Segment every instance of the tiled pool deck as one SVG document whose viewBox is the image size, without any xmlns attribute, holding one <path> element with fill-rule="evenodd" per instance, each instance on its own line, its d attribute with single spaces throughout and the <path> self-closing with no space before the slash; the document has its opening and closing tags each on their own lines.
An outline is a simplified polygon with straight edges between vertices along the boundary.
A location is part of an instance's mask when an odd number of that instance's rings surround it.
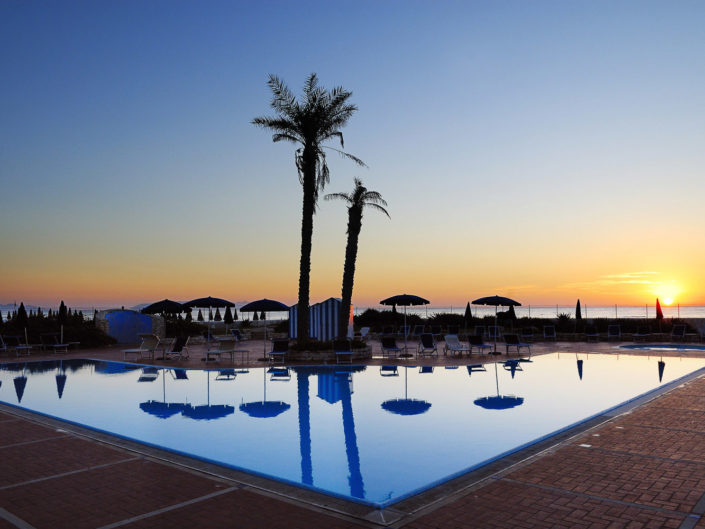
<svg viewBox="0 0 705 529">
<path fill-rule="evenodd" d="M 388 526 L 410 528 L 571 528 L 575 529 L 620 528 L 705 528 L 705 378 L 700 376 L 619 415 L 602 417 L 581 428 L 459 479 L 381 511 L 371 512 L 368 508 L 149 449 L 0 405 L 0 529 L 11 528 L 202 528 L 355 528 Z M 556 343 L 532 346 L 534 354 L 557 351 L 574 352 L 615 352 L 615 344 Z M 67 356 L 122 360 L 119 348 L 72 352 Z M 190 360 L 177 363 L 184 367 L 203 367 L 197 349 Z M 427 362 L 439 364 L 467 363 L 467 359 L 451 359 L 442 357 Z M 56 357 L 32 354 L 31 361 Z"/>
</svg>

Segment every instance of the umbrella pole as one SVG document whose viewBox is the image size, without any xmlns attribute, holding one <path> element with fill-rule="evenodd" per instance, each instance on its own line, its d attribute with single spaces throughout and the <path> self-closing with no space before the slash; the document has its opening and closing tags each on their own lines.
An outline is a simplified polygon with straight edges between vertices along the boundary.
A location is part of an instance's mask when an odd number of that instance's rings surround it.
<svg viewBox="0 0 705 529">
<path fill-rule="evenodd" d="M 406 311 L 406 306 L 404 306 L 404 325 L 403 329 L 405 342 L 405 346 L 404 349 L 406 354 L 408 352 L 407 345 L 407 334 L 408 336 L 406 325 L 407 325 L 407 321 L 406 316 L 407 316 Z"/>
<path fill-rule="evenodd" d="M 497 347 L 496 349 L 497 343 L 497 334 L 498 330 L 497 325 L 497 305 L 495 305 L 495 309 L 494 330 L 494 353 L 496 356 L 497 352 Z"/>
</svg>

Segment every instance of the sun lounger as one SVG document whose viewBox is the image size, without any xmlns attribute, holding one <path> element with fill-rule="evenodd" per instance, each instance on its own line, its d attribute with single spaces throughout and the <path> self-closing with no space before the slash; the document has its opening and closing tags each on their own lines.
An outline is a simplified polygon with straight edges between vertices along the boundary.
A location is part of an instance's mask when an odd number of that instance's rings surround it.
<svg viewBox="0 0 705 529">
<path fill-rule="evenodd" d="M 590 342 L 591 341 L 598 342 L 599 340 L 599 333 L 597 330 L 594 326 L 589 326 L 591 327 L 587 327 L 585 333 L 586 337 L 586 341 Z"/>
<path fill-rule="evenodd" d="M 188 380 L 188 376 L 186 370 L 184 369 L 171 369 L 172 377 L 176 380 Z"/>
<path fill-rule="evenodd" d="M 632 336 L 634 341 L 636 342 L 642 339 L 646 341 L 651 335 L 650 329 L 647 327 L 638 327 L 636 332 Z"/>
<path fill-rule="evenodd" d="M 424 325 L 415 325 L 412 332 L 412 336 L 417 339 L 419 339 L 422 334 L 424 333 L 425 329 Z"/>
<path fill-rule="evenodd" d="M 242 341 L 246 338 L 244 336 L 239 329 L 234 328 L 230 330 L 231 333 L 234 339 L 235 337 L 236 341 Z"/>
<path fill-rule="evenodd" d="M 523 342 L 530 343 L 534 338 L 534 333 L 533 328 L 522 328 L 520 334 L 520 338 Z"/>
<path fill-rule="evenodd" d="M 138 379 L 138 382 L 151 382 L 155 381 L 158 377 L 158 373 L 159 373 L 157 368 L 150 367 L 142 368 L 142 373 Z"/>
<path fill-rule="evenodd" d="M 420 336 L 420 340 L 417 349 L 417 356 L 434 355 L 432 354 L 438 355 L 437 347 L 434 339 L 431 333 L 425 333 Z"/>
<path fill-rule="evenodd" d="M 464 346 L 460 341 L 457 335 L 445 335 L 444 356 L 450 351 L 454 355 L 458 353 L 461 357 L 464 352 L 470 353 L 470 349 Z"/>
<path fill-rule="evenodd" d="M 156 335 L 150 334 L 140 334 L 141 342 L 140 347 L 133 349 L 127 349 L 123 350 L 123 359 L 126 360 L 128 354 L 139 355 L 141 359 L 147 356 L 153 361 L 154 359 L 154 353 L 160 342 L 160 340 Z"/>
<path fill-rule="evenodd" d="M 236 374 L 234 369 L 224 369 L 218 371 L 218 375 L 216 376 L 215 380 L 222 381 L 226 381 L 233 380 L 236 378 Z"/>
<path fill-rule="evenodd" d="M 473 372 L 486 372 L 486 368 L 485 368 L 484 364 L 471 364 L 473 365 L 468 365 L 466 366 L 468 373 L 469 376 L 471 376 Z"/>
<path fill-rule="evenodd" d="M 492 345 L 484 343 L 483 337 L 475 335 L 468 336 L 469 342 L 470 355 L 472 353 L 473 349 L 477 348 L 478 352 L 482 353 L 482 352 L 492 350 Z"/>
<path fill-rule="evenodd" d="M 686 325 L 682 324 L 674 324 L 671 333 L 671 341 L 680 341 L 684 342 L 686 334 Z"/>
<path fill-rule="evenodd" d="M 289 339 L 278 339 L 273 341 L 273 345 L 271 351 L 267 353 L 267 358 L 273 363 L 278 359 L 282 365 L 285 361 L 288 351 L 289 347 Z"/>
<path fill-rule="evenodd" d="M 530 344 L 520 342 L 519 337 L 515 334 L 505 334 L 504 338 L 507 355 L 509 352 L 510 348 L 515 347 L 517 351 L 517 354 L 519 354 L 521 348 L 526 348 L 530 351 Z"/>
<path fill-rule="evenodd" d="M 424 374 L 432 374 L 434 370 L 434 367 L 432 366 L 420 366 L 419 369 L 419 373 Z"/>
<path fill-rule="evenodd" d="M 497 326 L 488 326 L 487 329 L 487 337 L 488 341 L 490 341 L 499 340 L 502 336 L 501 329 Z"/>
<path fill-rule="evenodd" d="M 341 363 L 343 362 L 352 363 L 352 357 L 353 353 L 351 345 L 351 341 L 347 339 L 336 339 L 333 343 L 334 352 L 336 356 L 336 363 Z"/>
<path fill-rule="evenodd" d="M 557 338 L 556 333 L 555 327 L 551 325 L 547 326 L 544 326 L 543 331 L 544 336 L 544 340 L 549 340 L 556 341 Z"/>
<path fill-rule="evenodd" d="M 402 338 L 410 336 L 409 335 L 410 331 L 410 327 L 411 326 L 407 325 L 405 326 L 401 326 L 399 329 L 398 336 L 402 337 Z"/>
<path fill-rule="evenodd" d="M 438 340 L 442 335 L 442 330 L 441 325 L 432 325 L 431 328 L 431 334 L 433 334 L 434 338 Z"/>
<path fill-rule="evenodd" d="M 218 362 L 220 362 L 223 355 L 229 355 L 232 363 L 235 359 L 235 354 L 249 355 L 249 351 L 236 349 L 237 342 L 234 337 L 221 338 L 223 337 L 217 339 L 216 348 L 206 350 L 204 353 L 204 358 L 206 362 L 210 361 L 212 357 L 218 357 Z"/>
<path fill-rule="evenodd" d="M 189 351 L 187 346 L 190 338 L 181 336 L 176 338 L 168 349 L 164 351 L 164 358 L 167 359 L 175 358 L 180 360 L 185 358 L 189 358 Z"/>
<path fill-rule="evenodd" d="M 401 354 L 402 350 L 397 346 L 395 338 L 390 336 L 383 336 L 381 339 L 381 343 L 382 355 L 387 357 L 394 356 Z"/>
<path fill-rule="evenodd" d="M 619 324 L 612 324 L 608 326 L 607 337 L 608 341 L 611 340 L 621 340 L 621 328 Z"/>
<path fill-rule="evenodd" d="M 476 326 L 475 329 L 474 335 L 479 337 L 484 338 L 484 337 L 486 333 L 486 328 L 483 326 Z"/>
</svg>

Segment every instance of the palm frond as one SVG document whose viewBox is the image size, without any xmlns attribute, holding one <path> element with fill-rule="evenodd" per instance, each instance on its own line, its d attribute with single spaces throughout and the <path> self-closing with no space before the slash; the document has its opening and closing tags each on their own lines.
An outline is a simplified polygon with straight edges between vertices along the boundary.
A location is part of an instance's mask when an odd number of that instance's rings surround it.
<svg viewBox="0 0 705 529">
<path fill-rule="evenodd" d="M 391 217 L 385 208 L 373 203 L 367 203 L 366 206 L 377 210 L 380 211 L 386 215 L 391 219 Z"/>
<path fill-rule="evenodd" d="M 335 199 L 343 200 L 349 203 L 352 203 L 352 199 L 350 195 L 345 193 L 340 192 L 338 193 L 334 193 L 328 194 L 324 196 L 324 200 L 328 201 L 331 200 L 337 200 Z"/>
<path fill-rule="evenodd" d="M 350 154 L 338 149 L 328 146 L 322 146 L 322 148 L 330 149 L 331 150 L 335 151 L 341 155 L 343 157 L 349 159 L 353 161 L 357 164 L 363 167 L 367 167 L 367 165 L 361 160 L 353 155 Z"/>
</svg>

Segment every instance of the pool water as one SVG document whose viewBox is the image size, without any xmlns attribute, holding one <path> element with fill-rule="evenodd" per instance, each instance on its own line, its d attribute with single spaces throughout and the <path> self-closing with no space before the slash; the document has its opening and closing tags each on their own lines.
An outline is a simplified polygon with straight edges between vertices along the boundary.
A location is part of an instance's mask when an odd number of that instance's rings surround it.
<svg viewBox="0 0 705 529">
<path fill-rule="evenodd" d="M 705 352 L 705 346 L 701 345 L 683 344 L 649 344 L 641 345 L 636 344 L 632 345 L 623 345 L 619 347 L 623 349 L 642 350 L 660 352 Z"/>
<path fill-rule="evenodd" d="M 421 368 L 413 366 L 356 366 L 348 367 L 318 366 L 211 370 L 152 368 L 116 362 L 73 360 L 0 365 L 0 401 L 169 450 L 379 507 L 387 506 L 604 411 L 704 367 L 705 358 L 661 358 L 610 354 L 579 354 L 557 353 L 499 365 Z"/>
</svg>

